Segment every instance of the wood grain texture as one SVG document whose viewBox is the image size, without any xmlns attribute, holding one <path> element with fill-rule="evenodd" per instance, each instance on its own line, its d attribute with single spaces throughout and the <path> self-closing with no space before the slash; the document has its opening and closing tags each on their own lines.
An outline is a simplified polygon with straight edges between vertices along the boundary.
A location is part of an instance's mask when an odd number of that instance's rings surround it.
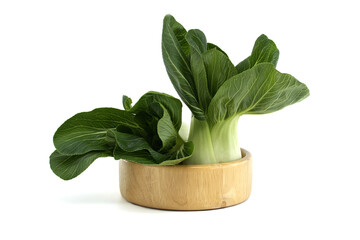
<svg viewBox="0 0 360 240">
<path fill-rule="evenodd" d="M 221 208 L 238 204 L 248 199 L 251 191 L 252 179 L 252 159 L 251 155 L 248 151 L 241 149 L 243 157 L 239 160 L 226 163 L 203 165 L 154 166 L 144 165 L 124 160 L 120 160 L 120 190 L 123 197 L 128 201 L 139 205 L 153 208 L 173 210 L 201 210 Z"/>
</svg>

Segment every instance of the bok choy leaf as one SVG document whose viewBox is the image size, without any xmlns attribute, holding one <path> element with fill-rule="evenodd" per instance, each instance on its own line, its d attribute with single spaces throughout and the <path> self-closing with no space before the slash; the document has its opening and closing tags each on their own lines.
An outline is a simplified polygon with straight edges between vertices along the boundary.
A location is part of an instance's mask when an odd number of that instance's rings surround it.
<svg viewBox="0 0 360 240">
<path fill-rule="evenodd" d="M 273 112 L 300 101 L 310 95 L 307 86 L 290 75 L 279 72 L 276 68 L 279 57 L 279 51 L 274 42 L 264 35 L 259 36 L 254 45 L 251 55 L 241 62 L 235 67 L 226 53 L 214 44 L 208 43 L 205 35 L 200 29 L 192 29 L 188 31 L 169 14 L 164 19 L 162 42 L 164 63 L 170 79 L 183 102 L 188 106 L 193 115 L 190 129 L 189 140 L 193 141 L 195 149 L 192 157 L 183 162 L 187 164 L 201 164 L 232 161 L 241 158 L 241 154 L 237 136 L 237 123 L 240 116 L 246 114 L 263 114 Z"/>
<path fill-rule="evenodd" d="M 166 94 L 155 92 L 148 92 L 142 96 L 134 106 L 131 106 L 132 100 L 124 95 L 123 100 L 124 110 L 112 108 L 99 108 L 89 112 L 78 113 L 63 123 L 56 132 L 54 136 L 54 144 L 56 149 L 50 157 L 50 166 L 54 173 L 64 180 L 72 179 L 84 171 L 96 158 L 112 156 L 116 159 L 124 159 L 142 164 L 161 165 L 171 165 L 178 164 L 191 156 L 194 147 L 192 142 L 185 142 L 178 133 L 181 126 L 181 115 L 182 104 L 178 99 Z"/>
</svg>

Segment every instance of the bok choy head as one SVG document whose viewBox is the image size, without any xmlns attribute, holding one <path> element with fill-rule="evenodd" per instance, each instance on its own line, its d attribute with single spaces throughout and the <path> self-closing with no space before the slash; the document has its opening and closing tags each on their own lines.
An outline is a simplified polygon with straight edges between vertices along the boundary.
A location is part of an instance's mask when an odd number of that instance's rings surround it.
<svg viewBox="0 0 360 240">
<path fill-rule="evenodd" d="M 189 108 L 193 115 L 190 128 L 189 140 L 193 142 L 195 148 L 192 157 L 183 162 L 187 164 L 204 164 L 233 161 L 242 158 L 237 133 L 237 124 L 240 116 L 246 114 L 264 114 L 273 112 L 300 101 L 310 95 L 307 86 L 288 74 L 282 73 L 276 70 L 276 66 L 279 56 L 279 51 L 273 41 L 262 35 L 256 40 L 251 55 L 237 65 L 232 63 L 226 53 L 214 44 L 208 42 L 203 32 L 197 29 L 192 29 L 188 31 L 170 15 L 166 15 L 163 22 L 162 43 L 162 53 L 165 66 L 171 82 L 182 100 Z"/>
<path fill-rule="evenodd" d="M 148 92 L 142 96 L 136 104 L 132 107 L 132 100 L 126 96 L 123 97 L 123 102 L 124 110 L 113 108 L 98 108 L 88 112 L 82 112 L 75 115 L 64 122 L 57 130 L 54 135 L 53 140 L 56 150 L 50 155 L 50 167 L 56 175 L 65 180 L 71 179 L 79 175 L 91 165 L 97 158 L 104 157 L 112 157 L 117 160 L 122 159 L 138 163 L 150 165 L 173 165 L 178 164 L 192 155 L 193 149 L 193 143 L 184 141 L 179 134 L 179 130 L 181 126 L 182 106 L 180 100 L 166 94 L 155 92 Z"/>
</svg>

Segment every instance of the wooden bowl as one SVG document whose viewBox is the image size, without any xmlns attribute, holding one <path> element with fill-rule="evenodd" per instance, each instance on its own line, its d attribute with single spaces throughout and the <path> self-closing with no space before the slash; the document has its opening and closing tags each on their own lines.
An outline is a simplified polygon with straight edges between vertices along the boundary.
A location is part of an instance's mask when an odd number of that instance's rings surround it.
<svg viewBox="0 0 360 240">
<path fill-rule="evenodd" d="M 243 157 L 239 160 L 225 163 L 202 165 L 155 166 L 139 164 L 124 160 L 120 160 L 120 190 L 123 197 L 128 201 L 135 204 L 152 208 L 172 210 L 201 210 L 221 208 L 238 204 L 248 199 L 251 191 L 252 177 L 252 160 L 251 155 L 248 151 L 241 149 Z"/>
</svg>

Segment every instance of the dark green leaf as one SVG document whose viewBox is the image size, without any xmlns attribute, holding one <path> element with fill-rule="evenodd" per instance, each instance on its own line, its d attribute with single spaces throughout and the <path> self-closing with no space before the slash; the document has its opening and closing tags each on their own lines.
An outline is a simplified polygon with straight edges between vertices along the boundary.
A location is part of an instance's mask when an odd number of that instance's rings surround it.
<svg viewBox="0 0 360 240">
<path fill-rule="evenodd" d="M 218 50 L 228 57 L 228 56 L 225 51 L 224 51 L 219 47 L 216 45 L 212 43 L 207 43 L 207 50 L 214 49 L 214 48 Z"/>
<path fill-rule="evenodd" d="M 135 120 L 144 130 L 144 134 L 134 134 L 145 138 L 150 144 L 157 136 L 157 125 L 158 119 L 145 112 L 140 112 L 135 115 Z M 157 148 L 161 148 L 161 143 L 160 139 L 155 140 L 160 144 L 156 145 L 159 147 Z M 116 129 L 120 132 L 124 132 L 121 129 Z M 125 132 L 126 133 L 131 133 L 129 132 Z"/>
<path fill-rule="evenodd" d="M 108 129 L 116 128 L 119 125 L 131 128 L 140 128 L 138 124 L 134 121 L 134 116 L 130 113 L 126 111 L 112 108 L 99 108 L 92 111 L 79 113 L 70 118 L 61 125 L 56 132 L 53 139 L 56 149 L 61 153 L 67 155 L 78 155 L 97 150 L 108 150 L 113 148 L 113 142 L 107 136 Z"/>
<path fill-rule="evenodd" d="M 150 109 L 150 105 L 154 103 L 154 102 L 159 103 L 165 107 L 169 114 L 174 125 L 176 130 L 178 131 L 180 129 L 182 116 L 181 117 L 182 111 L 181 113 L 182 106 L 181 101 L 167 94 L 150 91 L 142 96 L 136 104 L 135 104 L 131 110 L 132 113 L 138 114 L 144 112 L 151 115 Z"/>
<path fill-rule="evenodd" d="M 262 63 L 267 63 L 265 62 L 271 63 L 276 67 L 279 56 L 279 51 L 276 46 L 274 42 L 272 40 L 268 39 L 266 35 L 262 34 L 263 35 L 259 36 L 254 45 L 251 55 L 236 66 L 238 73 L 240 73 L 246 70 L 251 68 L 257 64 Z"/>
<path fill-rule="evenodd" d="M 204 113 L 200 107 L 197 99 L 195 86 L 191 71 L 190 64 L 187 55 L 184 51 L 182 46 L 179 42 L 178 37 L 180 36 L 176 36 L 176 32 L 179 31 L 179 25 L 176 21 L 171 15 L 167 15 L 164 19 L 162 38 L 162 53 L 165 66 L 170 79 L 175 89 L 181 98 L 184 102 L 190 109 L 196 118 L 204 120 L 205 118 Z"/>
<path fill-rule="evenodd" d="M 165 107 L 162 106 L 164 105 L 159 104 L 162 109 L 162 116 L 159 120 L 158 122 L 157 129 L 158 135 L 162 143 L 162 148 L 158 151 L 162 152 L 166 152 L 172 148 L 176 143 L 177 136 L 178 134 L 178 130 L 176 129 L 175 128 L 170 116 L 168 112 Z"/>
<path fill-rule="evenodd" d="M 186 39 L 190 46 L 194 50 L 201 54 L 207 50 L 207 42 L 206 37 L 202 31 L 197 29 L 191 29 L 186 35 Z"/>
<path fill-rule="evenodd" d="M 132 102 L 131 98 L 127 97 L 129 96 L 123 95 L 122 102 L 123 100 L 123 106 L 126 111 L 129 111 L 130 110 L 132 106 L 131 107 Z"/>
<path fill-rule="evenodd" d="M 164 18 L 164 23 L 166 20 L 166 22 L 171 29 L 178 42 L 181 47 L 182 50 L 187 57 L 189 54 L 190 48 L 188 43 L 185 38 L 187 33 L 186 29 L 178 22 L 176 21 L 174 17 L 170 15 L 166 15 Z"/>
<path fill-rule="evenodd" d="M 254 66 L 251 63 L 251 56 L 249 56 L 237 65 L 236 64 L 236 68 L 238 72 L 239 73 L 240 73 L 246 70 L 251 68 L 252 67 Z"/>
<path fill-rule="evenodd" d="M 118 160 L 119 159 L 123 159 L 134 162 L 142 164 L 153 165 L 174 165 L 178 164 L 191 157 L 194 149 L 194 146 L 192 142 L 186 142 L 179 147 L 179 149 L 172 153 L 166 155 L 167 157 L 165 161 L 161 162 L 158 164 L 154 161 L 149 152 L 145 151 L 140 151 L 128 153 L 123 151 L 119 148 L 118 147 L 114 153 L 114 158 Z"/>
<path fill-rule="evenodd" d="M 119 146 L 116 146 L 114 149 L 113 155 L 116 160 L 122 159 L 138 163 L 143 164 L 156 164 L 151 155 L 148 151 L 144 150 L 133 152 L 126 152 L 122 150 L 121 150 Z"/>
<path fill-rule="evenodd" d="M 216 49 L 211 49 L 202 54 L 205 66 L 209 90 L 211 96 L 214 96 L 215 94 L 224 82 L 231 77 L 237 74 L 236 69 L 227 56 L 223 54 L 223 53 Z"/>
<path fill-rule="evenodd" d="M 191 142 L 186 142 L 176 151 L 170 155 L 169 160 L 166 160 L 160 163 L 160 165 L 174 165 L 178 164 L 187 159 L 191 157 L 193 153 L 194 148 L 194 144 Z"/>
<path fill-rule="evenodd" d="M 159 163 L 163 161 L 168 157 L 166 155 L 156 152 L 149 144 L 144 138 L 135 135 L 124 133 L 119 132 L 115 130 L 109 130 L 108 134 L 116 139 L 117 144 L 121 150 L 129 153 L 143 150 L 147 150 L 151 155 L 154 160 L 158 163 Z"/>
<path fill-rule="evenodd" d="M 249 70 L 235 76 L 225 82 L 220 88 L 210 103 L 208 115 L 212 123 L 214 124 L 227 118 L 239 114 L 263 114 L 273 112 L 300 101 L 309 95 L 309 91 L 305 84 L 300 82 L 290 75 L 281 73 L 276 70 L 273 64 L 269 63 L 262 63 L 255 66 Z"/>
<path fill-rule="evenodd" d="M 211 100 L 211 96 L 209 90 L 207 76 L 204 61 L 201 54 L 197 51 L 193 51 L 190 61 L 191 63 L 191 67 L 193 75 L 197 93 L 200 107 L 205 113 L 207 112 L 208 104 L 209 104 Z"/>
<path fill-rule="evenodd" d="M 111 154 L 99 151 L 94 151 L 86 153 L 82 155 L 73 155 L 71 156 L 63 155 L 57 151 L 54 151 L 50 157 L 50 166 L 52 170 L 56 175 L 65 180 L 69 180 L 76 177 L 89 167 L 97 158 L 111 156 Z"/>
<path fill-rule="evenodd" d="M 155 133 L 151 143 L 152 148 L 160 152 L 166 152 L 173 147 L 172 146 L 176 144 L 177 135 L 178 129 L 175 129 L 174 123 L 173 123 L 170 115 L 166 108 L 159 102 L 152 102 L 148 107 L 148 111 L 150 114 L 149 118 L 155 120 L 150 125 L 155 129 L 150 132 Z M 181 115 L 181 108 L 177 109 L 177 111 Z M 158 147 L 158 140 L 160 140 L 160 147 Z M 156 121 L 156 127 L 154 124 Z"/>
<path fill-rule="evenodd" d="M 206 113 L 208 105 L 211 99 L 211 97 L 208 89 L 208 85 L 205 66 L 201 54 L 207 50 L 206 48 L 207 44 L 205 35 L 199 30 L 190 30 L 186 36 L 186 38 L 190 45 L 191 51 L 191 56 L 190 61 L 191 69 L 193 77 L 198 98 L 200 108 Z"/>
</svg>

